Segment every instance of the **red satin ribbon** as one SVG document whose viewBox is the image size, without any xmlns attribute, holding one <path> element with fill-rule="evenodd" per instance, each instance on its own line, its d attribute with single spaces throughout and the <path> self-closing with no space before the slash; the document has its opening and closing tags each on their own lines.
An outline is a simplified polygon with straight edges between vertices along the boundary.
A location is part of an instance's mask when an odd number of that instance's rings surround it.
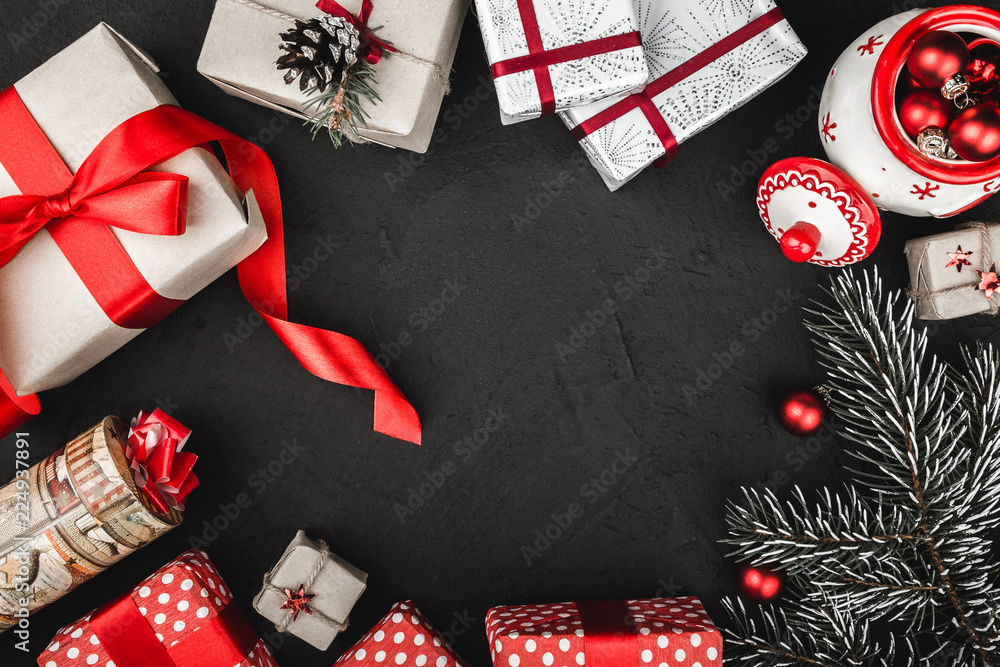
<svg viewBox="0 0 1000 667">
<path fill-rule="evenodd" d="M 17 396 L 14 389 L 4 374 L 0 370 L 0 437 L 9 434 L 40 413 L 40 403 L 37 395 L 33 394 L 21 397 Z"/>
<path fill-rule="evenodd" d="M 558 48 L 547 51 L 544 46 L 532 0 L 516 0 L 529 51 L 528 55 L 497 62 L 490 67 L 494 79 L 511 74 L 533 69 L 541 103 L 541 113 L 542 117 L 554 114 L 556 110 L 554 91 L 548 67 L 553 65 L 635 47 L 642 46 L 640 32 L 631 32 Z"/>
<path fill-rule="evenodd" d="M 149 328 L 184 302 L 160 296 L 151 288 L 108 226 L 146 234 L 177 235 L 184 233 L 186 217 L 187 177 L 159 172 L 143 172 L 158 163 L 156 151 L 163 138 L 144 137 L 122 125 L 115 129 L 98 145 L 73 176 L 24 105 L 13 86 L 0 93 L 0 162 L 24 195 L 0 198 L 0 267 L 9 262 L 33 236 L 45 227 L 110 320 L 123 328 Z M 135 151 L 129 145 L 141 144 Z"/>
<path fill-rule="evenodd" d="M 641 109 L 666 151 L 666 155 L 656 161 L 657 166 L 662 166 L 676 157 L 678 145 L 675 137 L 654 103 L 653 98 L 780 22 L 785 18 L 780 9 L 776 7 L 655 80 L 646 86 L 645 90 L 627 97 L 579 124 L 570 133 L 578 141 L 616 120 L 636 108 Z"/>
<path fill-rule="evenodd" d="M 584 633 L 584 651 L 587 667 L 639 667 L 639 656 L 636 630 L 627 605 L 624 601 L 603 601 L 601 602 L 576 602 Z"/>
<path fill-rule="evenodd" d="M 319 0 L 316 7 L 330 15 L 343 18 L 350 22 L 359 31 L 361 43 L 364 47 L 362 57 L 371 64 L 377 64 L 381 59 L 384 50 L 396 52 L 395 48 L 385 41 L 375 36 L 368 23 L 373 7 L 373 0 L 363 0 L 360 14 L 356 16 L 347 10 L 334 0 Z"/>
<path fill-rule="evenodd" d="M 92 613 L 89 625 L 114 664 L 131 667 L 230 667 L 244 661 L 260 640 L 255 631 L 239 608 L 233 603 L 228 604 L 214 619 L 169 648 L 162 645 L 138 608 L 130 594 L 126 594 Z"/>
<path fill-rule="evenodd" d="M 67 188 L 67 170 L 53 172 L 55 152 L 47 140 L 25 110 L 8 115 L 9 109 L 23 104 L 12 88 L 0 96 L 0 161 L 23 190 L 30 185 L 42 192 L 28 210 L 22 203 L 24 195 L 0 199 L 0 228 L 34 223 L 39 205 L 56 193 L 69 192 L 68 217 L 53 219 L 45 225 L 102 308 L 116 324 L 129 328 L 147 328 L 181 303 L 162 298 L 151 289 L 113 236 L 104 218 L 91 219 L 90 199 L 108 197 L 117 216 L 115 226 L 144 232 L 149 221 L 130 219 L 152 207 L 139 199 L 158 194 L 144 187 L 160 178 L 140 174 L 147 169 L 196 146 L 220 142 L 234 181 L 243 194 L 253 190 L 265 222 L 268 240 L 252 255 L 238 265 L 238 275 L 245 296 L 307 370 L 328 381 L 375 391 L 374 430 L 420 444 L 421 426 L 416 412 L 364 345 L 345 335 L 288 322 L 282 218 L 277 179 L 271 161 L 259 147 L 183 109 L 163 105 L 132 117 L 110 133 L 89 156 Z M 0 382 L 0 436 L 10 432 L 37 410 L 37 398 L 17 398 L 7 380 Z M 181 199 L 179 190 L 175 198 L 157 201 L 165 208 Z M 163 181 L 181 184 L 181 177 L 169 175 Z M 20 157 L 12 155 L 11 143 L 25 153 Z M 38 154 L 40 163 L 22 157 Z M 22 212 L 29 222 L 8 213 Z M 183 205 L 178 203 L 178 215 L 183 215 Z M 53 205 L 45 204 L 44 217 Z M 21 140 L 9 140 L 20 133 Z M 23 174 L 20 169 L 34 166 Z"/>
</svg>

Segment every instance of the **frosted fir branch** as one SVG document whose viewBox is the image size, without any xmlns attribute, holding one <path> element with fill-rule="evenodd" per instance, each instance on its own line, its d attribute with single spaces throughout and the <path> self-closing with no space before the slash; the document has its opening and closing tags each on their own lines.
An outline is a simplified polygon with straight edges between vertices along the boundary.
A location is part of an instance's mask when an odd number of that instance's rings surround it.
<svg viewBox="0 0 1000 667">
<path fill-rule="evenodd" d="M 731 537 L 723 542 L 737 547 L 732 554 L 742 559 L 779 567 L 792 575 L 813 570 L 822 562 L 837 559 L 853 562 L 868 560 L 883 562 L 901 548 L 921 539 L 911 513 L 895 506 L 871 503 L 852 488 L 847 488 L 844 497 L 823 488 L 815 505 L 810 507 L 800 487 L 795 486 L 790 502 L 781 503 L 770 489 L 744 489 L 744 503 L 729 502 L 727 517 Z"/>
<path fill-rule="evenodd" d="M 962 392 L 962 399 L 966 412 L 966 427 L 970 434 L 971 459 L 967 479 L 964 502 L 967 509 L 960 515 L 970 524 L 969 529 L 991 530 L 1000 526 L 1000 371 L 1000 359 L 993 347 L 985 347 L 979 344 L 974 351 L 966 346 L 962 348 L 964 372 L 953 371 L 950 375 Z"/>
<path fill-rule="evenodd" d="M 726 637 L 725 664 L 770 667 L 855 667 L 863 665 L 888 667 L 894 660 L 894 646 L 891 640 L 885 648 L 872 639 L 870 627 L 866 619 L 856 619 L 823 604 L 801 603 L 787 611 L 773 606 L 762 607 L 750 615 L 741 600 L 725 599 L 723 604 L 736 629 L 724 630 Z"/>
<path fill-rule="evenodd" d="M 998 666 L 1000 660 L 1000 591 L 997 587 L 991 533 L 1000 524 L 1000 355 L 987 348 L 963 352 L 966 368 L 958 373 L 927 353 L 927 335 L 912 330 L 913 307 L 897 292 L 884 294 L 878 273 L 857 278 L 850 271 L 835 278 L 827 292 L 830 300 L 809 311 L 816 318 L 807 324 L 829 378 L 827 383 L 840 434 L 855 446 L 849 448 L 858 485 L 839 495 L 823 489 L 812 507 L 797 487 L 790 502 L 781 504 L 773 494 L 745 491 L 745 502 L 729 507 L 730 541 L 740 558 L 776 564 L 788 570 L 796 584 L 803 585 L 802 606 L 764 616 L 757 626 L 734 608 L 743 656 L 789 646 L 804 649 L 796 658 L 765 659 L 764 664 L 825 664 L 795 659 L 802 658 L 837 661 L 835 654 L 804 651 L 810 647 L 794 637 L 796 629 L 807 628 L 831 642 L 838 636 L 829 628 L 835 614 L 846 620 L 860 614 L 864 625 L 876 620 L 894 628 L 903 623 L 909 664 Z M 866 664 L 877 664 L 886 657 L 874 647 Z M 937 649 L 922 656 L 920 650 L 929 640 Z M 809 605 L 825 614 L 808 613 Z"/>
</svg>

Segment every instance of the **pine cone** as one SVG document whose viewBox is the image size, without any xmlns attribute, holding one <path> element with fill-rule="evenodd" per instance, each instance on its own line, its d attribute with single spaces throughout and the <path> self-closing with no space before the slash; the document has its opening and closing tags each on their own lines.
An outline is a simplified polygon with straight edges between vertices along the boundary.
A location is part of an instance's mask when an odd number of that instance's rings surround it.
<svg viewBox="0 0 1000 667">
<path fill-rule="evenodd" d="M 288 70 L 284 76 L 285 83 L 292 84 L 298 77 L 300 90 L 305 91 L 315 86 L 321 94 L 332 84 L 339 85 L 343 80 L 346 71 L 357 62 L 357 54 L 360 44 L 358 30 L 346 20 L 339 17 L 323 16 L 306 21 L 296 20 L 294 28 L 280 35 L 283 41 L 280 48 L 288 53 L 277 59 L 278 70 Z"/>
</svg>

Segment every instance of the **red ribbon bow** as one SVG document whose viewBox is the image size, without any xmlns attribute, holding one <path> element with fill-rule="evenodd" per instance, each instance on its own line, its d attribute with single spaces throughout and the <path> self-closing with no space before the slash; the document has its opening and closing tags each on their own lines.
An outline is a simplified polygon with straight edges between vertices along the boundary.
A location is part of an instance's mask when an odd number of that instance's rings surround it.
<svg viewBox="0 0 1000 667">
<path fill-rule="evenodd" d="M 347 10 L 334 0 L 319 0 L 317 7 L 322 11 L 333 16 L 343 18 L 350 22 L 358 31 L 361 45 L 358 55 L 368 62 L 374 65 L 380 61 L 384 51 L 397 52 L 395 48 L 385 41 L 375 36 L 368 23 L 373 7 L 373 0 L 363 0 L 359 15 L 353 14 Z"/>
<path fill-rule="evenodd" d="M 200 484 L 192 470 L 198 458 L 195 454 L 182 451 L 191 434 L 190 430 L 161 410 L 157 409 L 151 414 L 141 413 L 132 420 L 125 448 L 126 459 L 132 472 L 135 484 L 162 514 L 172 509 L 183 511 L 186 498 Z"/>
<path fill-rule="evenodd" d="M 161 296 L 150 287 L 107 225 L 153 233 L 183 232 L 186 180 L 176 175 L 143 172 L 190 149 L 217 141 L 221 146 L 234 182 L 242 193 L 253 192 L 266 226 L 267 242 L 238 266 L 239 280 L 246 298 L 307 370 L 327 381 L 375 391 L 374 430 L 419 444 L 422 428 L 415 410 L 372 355 L 359 341 L 338 333 L 289 322 L 281 206 L 276 174 L 268 155 L 257 146 L 185 110 L 170 106 L 156 107 L 126 120 L 102 141 L 73 176 L 12 87 L 0 94 L 0 162 L 21 191 L 34 194 L 0 198 L 0 230 L 4 230 L 3 252 L 12 255 L 33 235 L 45 227 L 106 315 L 118 326 L 142 330 L 156 324 L 183 302 Z M 40 410 L 36 395 L 19 397 L 0 369 L 0 436 L 11 432 Z"/>
</svg>

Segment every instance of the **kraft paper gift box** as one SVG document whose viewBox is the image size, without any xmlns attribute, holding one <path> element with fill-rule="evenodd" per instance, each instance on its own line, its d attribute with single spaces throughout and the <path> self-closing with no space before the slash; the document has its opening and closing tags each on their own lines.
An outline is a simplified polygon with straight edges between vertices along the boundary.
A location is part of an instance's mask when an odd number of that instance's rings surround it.
<svg viewBox="0 0 1000 667">
<path fill-rule="evenodd" d="M 997 259 L 995 253 L 1000 247 L 1000 224 L 975 222 L 963 224 L 956 230 L 908 241 L 904 248 L 909 268 L 911 289 L 909 294 L 915 303 L 915 315 L 920 320 L 945 320 L 981 313 L 995 314 L 1000 306 L 1000 294 L 979 289 L 980 285 L 989 286 L 989 279 L 984 283 L 978 271 L 988 275 Z"/>
<path fill-rule="evenodd" d="M 751 0 L 739 3 L 696 3 L 689 0 L 636 0 L 649 76 L 644 92 L 621 99 L 611 99 L 568 110 L 560 115 L 612 191 L 617 190 L 651 164 L 662 164 L 675 156 L 678 145 L 735 110 L 787 75 L 808 52 L 772 0 Z"/>
<path fill-rule="evenodd" d="M 507 125 L 539 117 L 613 96 L 641 91 L 648 77 L 648 68 L 644 59 L 634 0 L 476 0 L 478 18 L 497 91 L 502 123 Z"/>
<path fill-rule="evenodd" d="M 588 664 L 588 638 L 598 642 L 601 663 L 614 658 L 607 654 L 608 635 L 614 635 L 618 649 L 629 652 L 616 660 L 621 664 L 685 666 L 722 667 L 723 641 L 721 635 L 697 598 L 683 597 L 601 602 L 577 602 L 496 607 L 487 612 L 486 625 L 494 667 L 546 667 Z"/>
<path fill-rule="evenodd" d="M 313 541 L 300 529 L 274 567 L 265 578 L 263 587 L 254 600 L 254 608 L 263 616 L 275 624 L 277 629 L 297 636 L 320 650 L 326 650 L 338 634 L 348 626 L 350 612 L 366 587 L 367 574 L 330 552 L 329 548 L 323 540 Z M 296 594 L 301 588 L 304 594 L 314 596 L 308 600 L 309 611 L 293 614 L 286 604 L 289 599 L 286 589 Z"/>
<path fill-rule="evenodd" d="M 60 630 L 38 657 L 38 667 L 139 667 L 168 664 L 182 667 L 279 667 L 234 600 L 232 592 L 204 551 L 188 551 L 158 570 L 127 593 Z"/>
<path fill-rule="evenodd" d="M 371 117 L 358 133 L 363 140 L 422 153 L 429 147 L 440 107 L 449 86 L 448 81 L 469 0 L 375 0 L 368 26 L 378 29 L 378 37 L 391 43 L 401 53 L 390 53 L 374 66 L 377 83 L 373 87 L 382 100 L 364 107 Z M 310 95 L 299 90 L 298 82 L 287 84 L 274 62 L 282 55 L 280 34 L 293 27 L 295 18 L 307 20 L 324 14 L 316 6 L 316 0 L 218 0 L 198 64 L 198 71 L 231 95 L 307 120 L 316 113 L 315 108 L 305 109 Z M 357 15 L 362 5 L 361 0 L 342 0 L 341 6 Z"/>
<path fill-rule="evenodd" d="M 0 271 L 0 369 L 20 396 L 67 384 L 141 333 L 141 329 L 125 329 L 112 323 L 44 228 Z M 123 121 L 160 105 L 178 104 L 158 76 L 154 61 L 109 26 L 101 24 L 13 85 L 27 109 L 69 170 L 75 173 L 96 145 Z M 187 300 L 261 246 L 267 236 L 253 197 L 248 197 L 249 217 L 231 180 L 213 154 L 197 147 L 158 165 L 155 169 L 189 177 L 186 228 L 182 236 L 155 236 L 111 228 L 113 233 L 148 283 L 162 296 Z M 0 163 L 0 197 L 21 194 L 13 179 Z"/>
<path fill-rule="evenodd" d="M 469 667 L 411 601 L 403 601 L 395 604 L 384 618 L 370 630 L 350 649 L 337 660 L 334 667 L 386 667 L 392 665 L 399 667 Z"/>
</svg>

